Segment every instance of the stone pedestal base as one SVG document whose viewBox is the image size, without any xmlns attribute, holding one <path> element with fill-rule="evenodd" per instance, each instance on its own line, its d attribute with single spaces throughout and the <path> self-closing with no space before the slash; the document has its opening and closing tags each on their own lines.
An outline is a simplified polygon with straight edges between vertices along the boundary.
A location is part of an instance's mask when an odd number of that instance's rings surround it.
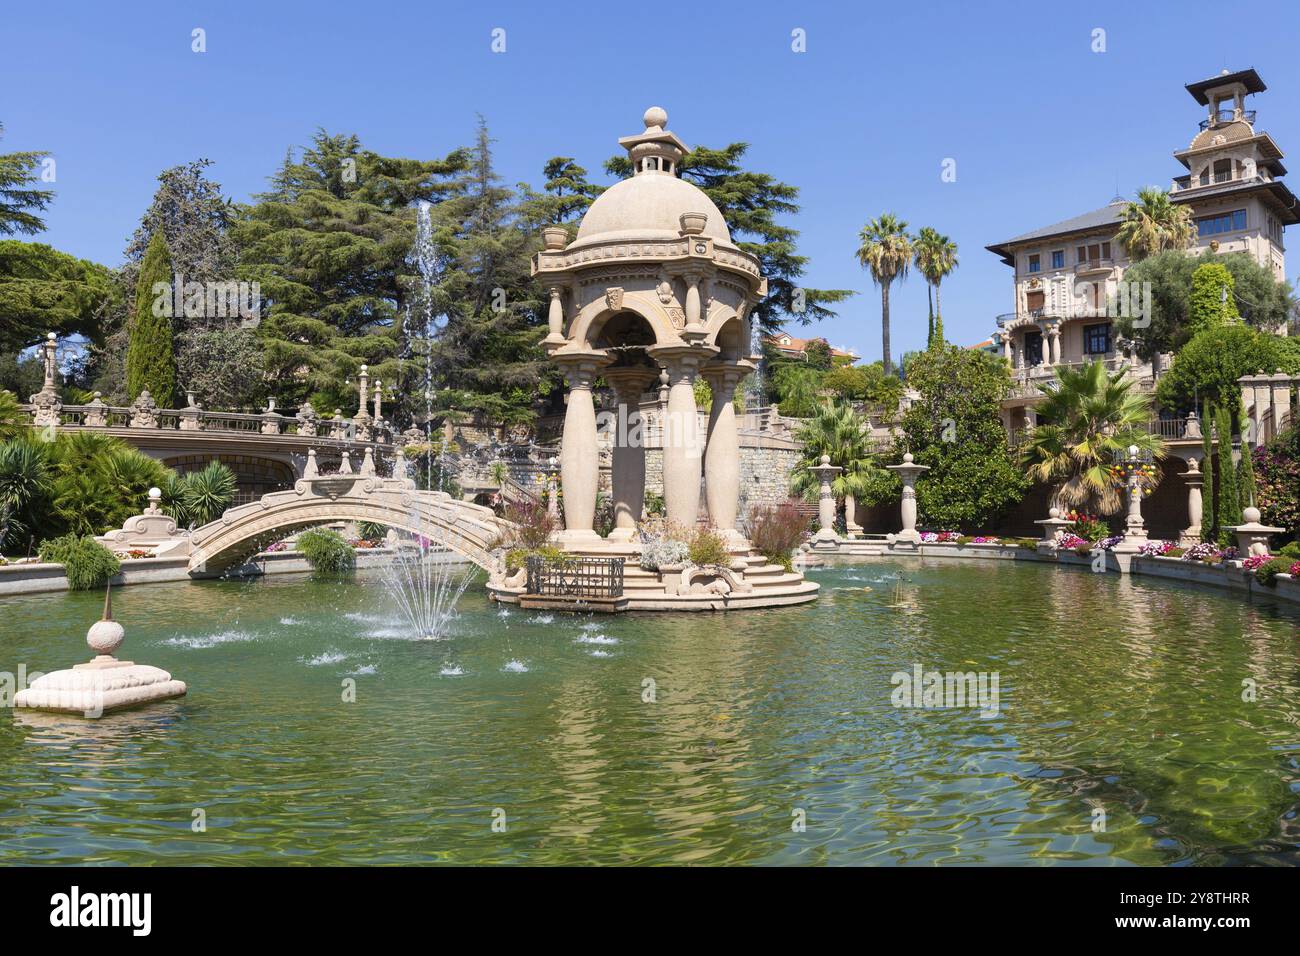
<svg viewBox="0 0 1300 956">
<path fill-rule="evenodd" d="M 612 542 L 630 542 L 637 539 L 637 532 L 636 528 L 614 528 L 609 534 L 605 540 Z"/>
<path fill-rule="evenodd" d="M 185 695 L 187 688 L 184 682 L 172 679 L 171 674 L 159 668 L 106 657 L 99 657 L 89 662 L 41 676 L 28 687 L 15 695 L 15 707 L 82 715 L 89 718 L 97 718 L 111 712 Z"/>
<path fill-rule="evenodd" d="M 556 541 L 562 546 L 567 548 L 576 546 L 587 547 L 594 545 L 599 545 L 605 541 L 602 537 L 593 530 L 587 529 L 567 529 L 555 533 Z"/>
<path fill-rule="evenodd" d="M 918 551 L 921 543 L 920 533 L 913 530 L 886 535 L 886 540 L 892 547 L 894 551 Z"/>
<path fill-rule="evenodd" d="M 810 542 L 812 549 L 817 550 L 838 550 L 839 544 L 839 538 L 833 530 L 829 529 L 822 529 L 815 533 Z"/>
</svg>

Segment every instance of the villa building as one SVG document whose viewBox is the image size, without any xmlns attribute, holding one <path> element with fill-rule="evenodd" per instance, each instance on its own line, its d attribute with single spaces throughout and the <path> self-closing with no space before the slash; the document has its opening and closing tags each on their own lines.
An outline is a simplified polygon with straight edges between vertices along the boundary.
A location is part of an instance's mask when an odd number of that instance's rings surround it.
<svg viewBox="0 0 1300 956">
<path fill-rule="evenodd" d="M 1136 314 L 1148 304 L 1120 283 L 1130 260 L 1117 237 L 1126 203 L 1118 196 L 1105 206 L 987 247 L 1013 269 L 1014 311 L 998 316 L 992 344 L 1011 364 L 1019 385 L 1003 406 L 1003 421 L 1012 437 L 1034 422 L 1032 408 L 1041 397 L 1034 382 L 1052 378 L 1056 367 L 1100 360 L 1112 369 L 1126 368 L 1142 387 L 1150 389 L 1169 357 L 1158 357 L 1154 365 L 1137 361 L 1117 336 L 1113 318 Z M 1248 253 L 1280 279 L 1285 279 L 1284 228 L 1300 221 L 1296 197 L 1280 179 L 1286 174 L 1281 150 L 1268 134 L 1256 129 L 1256 111 L 1245 107 L 1247 96 L 1265 91 L 1265 84 L 1253 68 L 1188 84 L 1186 90 L 1207 112 L 1189 146 L 1172 154 L 1188 172 L 1172 180 L 1171 201 L 1190 207 L 1195 231 L 1191 252 Z M 1168 427 L 1178 432 L 1182 422 L 1168 422 Z"/>
<path fill-rule="evenodd" d="M 860 358 L 855 351 L 843 350 L 830 346 L 828 341 L 822 337 L 802 338 L 792 336 L 782 329 L 773 334 L 764 337 L 765 344 L 784 356 L 795 360 L 806 360 L 809 346 L 816 342 L 826 346 L 833 362 L 837 359 L 850 364 Z"/>
</svg>

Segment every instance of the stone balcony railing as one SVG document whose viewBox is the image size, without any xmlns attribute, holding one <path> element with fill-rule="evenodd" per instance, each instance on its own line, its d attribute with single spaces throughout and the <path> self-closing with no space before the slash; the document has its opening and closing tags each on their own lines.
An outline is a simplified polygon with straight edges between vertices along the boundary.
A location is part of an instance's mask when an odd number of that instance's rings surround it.
<svg viewBox="0 0 1300 956">
<path fill-rule="evenodd" d="M 276 410 L 273 400 L 262 413 L 212 411 L 202 408 L 190 398 L 190 403 L 182 409 L 160 409 L 146 390 L 131 406 L 115 406 L 104 403 L 97 392 L 92 402 L 81 405 L 64 405 L 55 393 L 42 392 L 32 396 L 33 402 L 21 406 L 31 417 L 32 426 L 39 429 L 51 428 L 96 429 L 236 435 L 287 436 L 344 443 L 379 444 L 392 443 L 396 437 L 391 423 L 368 414 L 346 417 L 337 408 L 332 416 L 321 416 L 306 402 L 293 415 L 283 415 Z"/>
</svg>

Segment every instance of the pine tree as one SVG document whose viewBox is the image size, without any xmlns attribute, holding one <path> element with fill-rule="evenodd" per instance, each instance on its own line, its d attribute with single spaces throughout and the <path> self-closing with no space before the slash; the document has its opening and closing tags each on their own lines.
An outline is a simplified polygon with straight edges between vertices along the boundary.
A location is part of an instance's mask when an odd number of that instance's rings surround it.
<svg viewBox="0 0 1300 956">
<path fill-rule="evenodd" d="M 571 157 L 552 157 L 543 167 L 543 192 L 539 193 L 522 186 L 524 201 L 530 220 L 541 225 L 565 225 L 575 232 L 577 222 L 605 188 L 587 181 L 588 172 Z"/>
<path fill-rule="evenodd" d="M 531 277 L 531 254 L 541 245 L 532 224 L 543 222 L 551 206 L 551 197 L 534 196 L 519 203 L 513 191 L 501 185 L 492 160 L 491 137 L 481 118 L 468 169 L 459 182 L 460 195 L 444 204 L 443 214 L 456 217 L 456 229 L 441 290 L 448 305 L 446 327 L 432 347 L 435 383 L 440 387 L 436 411 L 443 413 L 480 412 L 494 422 L 517 423 L 530 421 L 549 368 L 538 345 L 544 333 L 541 289 Z"/>
<path fill-rule="evenodd" d="M 1241 523 L 1242 518 L 1233 459 L 1232 436 L 1232 418 L 1230 408 L 1225 404 L 1221 404 L 1216 414 L 1216 430 L 1218 434 L 1219 448 L 1218 472 L 1219 476 L 1218 504 L 1216 517 L 1220 544 L 1227 545 L 1232 543 L 1232 534 L 1228 529 Z"/>
<path fill-rule="evenodd" d="M 455 218 L 439 210 L 440 203 L 456 194 L 456 177 L 468 168 L 468 151 L 456 149 L 439 161 L 384 157 L 363 148 L 356 135 L 332 135 L 320 129 L 296 162 L 291 152 L 270 180 L 271 190 L 243 209 L 230 230 L 239 254 L 238 277 L 260 283 L 264 311 L 258 331 L 264 344 L 267 382 L 280 407 L 295 408 L 306 398 L 326 413 L 337 407 L 350 414 L 357 409 L 358 393 L 347 381 L 356 376 L 362 363 L 370 365 L 371 377 L 392 385 L 409 378 L 401 316 L 404 303 L 416 283 L 415 269 L 407 258 L 415 237 L 415 203 L 433 203 L 437 241 L 444 253 L 455 235 Z"/>
<path fill-rule="evenodd" d="M 30 235 L 43 231 L 46 223 L 35 213 L 45 210 L 53 199 L 54 191 L 31 187 L 40 180 L 34 171 L 50 154 L 44 152 L 28 151 L 0 155 L 0 236 L 21 233 Z M 0 137 L 5 127 L 0 123 Z"/>
<path fill-rule="evenodd" d="M 170 407 L 176 392 L 176 370 L 173 352 L 173 336 L 171 318 L 153 307 L 156 294 L 153 290 L 155 284 L 162 283 L 170 289 L 172 277 L 171 262 L 163 235 L 160 230 L 153 236 L 140 267 L 135 296 L 135 314 L 129 330 L 129 342 L 126 360 L 127 395 L 134 401 L 146 388 L 160 407 Z"/>
<path fill-rule="evenodd" d="M 1207 398 L 1203 404 L 1201 420 L 1202 426 L 1203 458 L 1202 462 L 1203 480 L 1203 509 L 1201 529 L 1201 542 L 1212 542 L 1217 540 L 1218 531 L 1216 518 L 1217 508 L 1214 479 L 1214 459 L 1213 448 L 1214 422 L 1211 412 L 1210 402 Z"/>
</svg>

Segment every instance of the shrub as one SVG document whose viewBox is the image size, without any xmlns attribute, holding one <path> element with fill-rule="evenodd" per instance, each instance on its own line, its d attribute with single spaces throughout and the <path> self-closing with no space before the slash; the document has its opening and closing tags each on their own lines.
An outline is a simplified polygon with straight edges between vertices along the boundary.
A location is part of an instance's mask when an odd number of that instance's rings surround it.
<svg viewBox="0 0 1300 956">
<path fill-rule="evenodd" d="M 1283 546 L 1279 551 L 1280 556 L 1291 557 L 1293 560 L 1300 559 L 1300 541 L 1292 541 Z"/>
<path fill-rule="evenodd" d="M 1015 546 L 1029 550 L 1037 550 L 1039 540 L 1034 538 L 1026 537 L 1016 539 Z"/>
<path fill-rule="evenodd" d="M 296 540 L 296 550 L 305 558 L 315 571 L 326 573 L 342 573 L 352 570 L 355 565 L 355 550 L 338 532 L 322 528 L 314 528 L 299 535 Z"/>
<path fill-rule="evenodd" d="M 556 529 L 556 519 L 540 499 L 527 498 L 509 503 L 504 511 L 506 519 L 516 525 L 506 535 L 502 543 L 511 548 L 520 548 L 530 551 L 535 551 L 547 545 L 552 534 Z"/>
<path fill-rule="evenodd" d="M 537 549 L 513 548 L 508 551 L 505 556 L 506 569 L 510 575 L 527 566 L 527 558 L 537 556 L 556 563 L 567 561 L 570 557 L 558 547 L 547 545 Z"/>
<path fill-rule="evenodd" d="M 639 566 L 646 570 L 656 571 L 665 567 L 685 564 L 689 559 L 690 545 L 686 542 L 668 538 L 660 538 L 644 543 Z"/>
<path fill-rule="evenodd" d="M 1174 558 L 1181 558 L 1185 553 L 1185 549 L 1180 547 L 1173 547 L 1164 552 L 1164 556 Z"/>
<path fill-rule="evenodd" d="M 71 590 L 88 590 L 102 585 L 120 570 L 120 562 L 115 554 L 90 536 L 80 537 L 72 533 L 43 542 L 38 552 L 42 561 L 63 565 Z"/>
<path fill-rule="evenodd" d="M 754 548 L 770 562 L 780 565 L 788 571 L 793 571 L 793 552 L 802 544 L 805 521 L 795 501 L 787 501 L 777 505 L 759 507 L 750 511 L 748 522 L 750 540 Z"/>
<path fill-rule="evenodd" d="M 724 539 L 713 528 L 698 528 L 691 538 L 688 550 L 688 558 L 691 563 L 698 566 L 713 565 L 729 566 L 731 559 Z"/>
<path fill-rule="evenodd" d="M 1262 556 L 1268 558 L 1254 569 L 1256 580 L 1261 584 L 1268 586 L 1276 586 L 1276 575 L 1284 573 L 1289 574 L 1295 563 L 1291 558 Z"/>
<path fill-rule="evenodd" d="M 386 525 L 372 522 L 358 522 L 357 527 L 358 536 L 361 540 L 369 542 L 382 542 L 386 537 L 388 529 Z"/>
</svg>

